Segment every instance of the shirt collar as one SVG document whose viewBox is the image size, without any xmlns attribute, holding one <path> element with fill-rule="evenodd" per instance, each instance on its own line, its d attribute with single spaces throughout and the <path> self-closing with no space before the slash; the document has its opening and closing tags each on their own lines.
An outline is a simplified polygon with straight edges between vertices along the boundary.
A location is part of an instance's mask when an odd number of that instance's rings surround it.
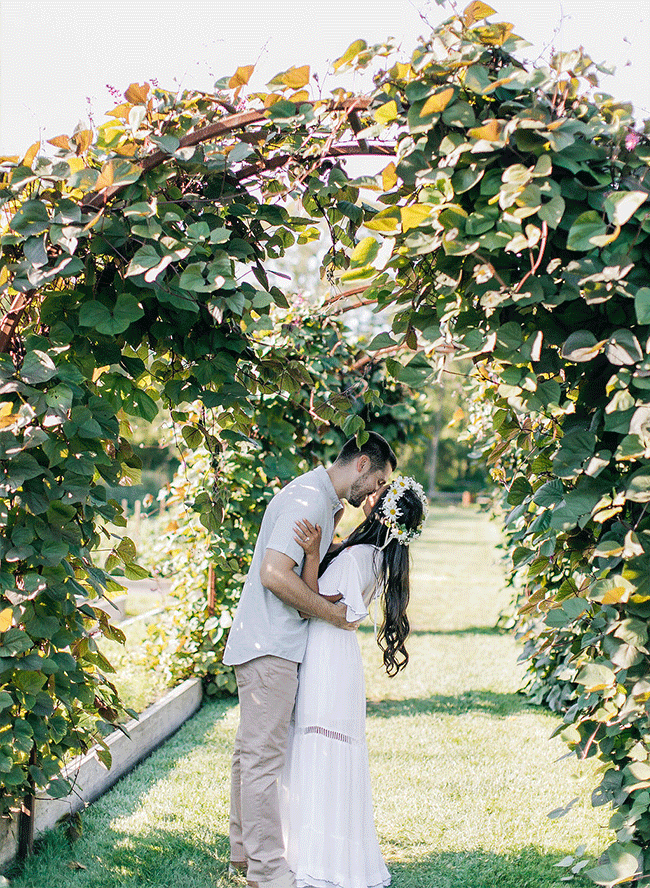
<svg viewBox="0 0 650 888">
<path fill-rule="evenodd" d="M 330 478 L 326 470 L 323 466 L 319 466 L 314 470 L 317 475 L 318 479 L 331 502 L 333 514 L 344 508 L 334 488 Z"/>
</svg>

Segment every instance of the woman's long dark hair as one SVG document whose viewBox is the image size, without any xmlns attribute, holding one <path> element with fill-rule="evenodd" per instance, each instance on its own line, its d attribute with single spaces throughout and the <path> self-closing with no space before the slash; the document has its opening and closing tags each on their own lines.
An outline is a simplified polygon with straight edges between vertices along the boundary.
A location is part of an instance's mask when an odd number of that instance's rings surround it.
<svg viewBox="0 0 650 888">
<path fill-rule="evenodd" d="M 355 545 L 370 544 L 381 550 L 375 562 L 379 592 L 383 602 L 384 619 L 378 634 L 378 641 L 383 652 L 383 660 L 387 673 L 393 676 L 406 666 L 409 658 L 404 644 L 411 628 L 406 613 L 410 595 L 409 576 L 409 547 L 393 539 L 383 548 L 389 530 L 382 522 L 382 507 L 387 491 L 385 491 L 367 518 L 338 546 L 326 555 L 319 568 L 319 576 L 342 551 Z M 423 517 L 423 505 L 418 495 L 408 487 L 399 497 L 398 504 L 401 513 L 400 524 L 408 530 L 413 530 L 419 527 Z"/>
</svg>

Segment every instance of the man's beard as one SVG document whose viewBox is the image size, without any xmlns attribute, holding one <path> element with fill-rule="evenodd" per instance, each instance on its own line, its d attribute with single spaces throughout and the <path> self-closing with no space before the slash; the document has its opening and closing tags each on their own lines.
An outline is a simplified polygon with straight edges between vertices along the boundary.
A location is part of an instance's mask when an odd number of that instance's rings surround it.
<svg viewBox="0 0 650 888">
<path fill-rule="evenodd" d="M 348 496 L 348 501 L 352 506 L 357 508 L 360 507 L 368 495 L 372 491 L 367 489 L 366 476 L 363 476 L 354 482 L 351 488 L 349 498 Z"/>
</svg>

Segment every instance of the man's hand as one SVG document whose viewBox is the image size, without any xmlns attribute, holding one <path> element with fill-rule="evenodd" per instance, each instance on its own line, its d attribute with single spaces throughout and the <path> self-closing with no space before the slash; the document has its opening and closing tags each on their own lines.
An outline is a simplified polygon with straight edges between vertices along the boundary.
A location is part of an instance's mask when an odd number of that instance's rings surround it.
<svg viewBox="0 0 650 888">
<path fill-rule="evenodd" d="M 347 605 L 341 602 L 332 603 L 332 618 L 326 620 L 336 627 L 341 629 L 354 631 L 359 627 L 361 620 L 350 622 L 347 619 Z"/>
</svg>

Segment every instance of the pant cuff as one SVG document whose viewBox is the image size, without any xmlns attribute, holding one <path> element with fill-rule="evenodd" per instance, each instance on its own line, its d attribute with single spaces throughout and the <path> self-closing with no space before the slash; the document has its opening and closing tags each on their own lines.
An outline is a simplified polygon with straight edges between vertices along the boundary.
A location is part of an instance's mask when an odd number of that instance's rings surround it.
<svg viewBox="0 0 650 888">
<path fill-rule="evenodd" d="M 250 888 L 296 888 L 295 878 L 292 872 L 289 871 L 281 877 L 268 881 L 257 881 L 247 880 L 247 883 Z"/>
</svg>

